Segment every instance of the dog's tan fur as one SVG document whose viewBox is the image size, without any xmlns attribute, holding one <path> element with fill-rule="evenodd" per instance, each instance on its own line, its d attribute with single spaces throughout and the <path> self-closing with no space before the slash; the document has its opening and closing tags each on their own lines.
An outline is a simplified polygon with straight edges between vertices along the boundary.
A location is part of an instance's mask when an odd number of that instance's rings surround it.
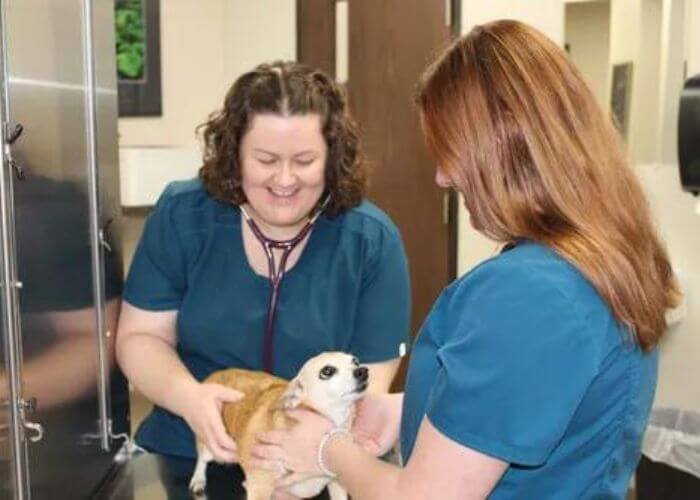
<svg viewBox="0 0 700 500">
<path fill-rule="evenodd" d="M 292 422 L 284 414 L 284 409 L 281 403 L 282 397 L 288 387 L 288 381 L 262 372 L 255 372 L 238 369 L 229 369 L 214 373 L 205 382 L 221 384 L 244 393 L 244 398 L 235 404 L 225 404 L 223 408 L 223 419 L 227 431 L 233 438 L 236 443 L 240 464 L 246 475 L 246 479 L 249 484 L 254 484 L 258 475 L 266 476 L 259 478 L 264 482 L 272 484 L 281 474 L 257 469 L 250 469 L 248 465 L 251 455 L 251 450 L 256 441 L 256 433 L 267 430 L 289 428 Z"/>
</svg>

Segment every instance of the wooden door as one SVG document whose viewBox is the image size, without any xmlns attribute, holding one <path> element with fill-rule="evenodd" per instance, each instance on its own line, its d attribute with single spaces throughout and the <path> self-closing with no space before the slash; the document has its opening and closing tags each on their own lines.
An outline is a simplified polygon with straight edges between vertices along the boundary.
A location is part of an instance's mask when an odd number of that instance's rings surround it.
<svg viewBox="0 0 700 500">
<path fill-rule="evenodd" d="M 439 0 L 348 0 L 348 91 L 351 110 L 359 125 L 364 152 L 372 168 L 369 198 L 390 215 L 401 231 L 408 255 L 412 289 L 412 335 L 416 334 L 439 293 L 456 275 L 456 203 L 454 196 L 438 188 L 434 181 L 435 169 L 425 147 L 413 98 L 417 81 L 426 66 L 459 29 L 453 20 L 459 19 L 459 1 Z M 335 68 L 335 55 L 328 55 L 327 46 L 335 46 L 335 30 L 316 30 L 319 37 L 315 43 L 298 44 L 298 60 L 329 70 Z M 309 32 L 319 25 L 318 16 L 325 12 L 330 16 L 335 15 L 334 0 L 298 0 L 298 40 L 308 40 Z M 405 365 L 395 383 L 395 390 L 403 385 Z M 335 19 L 332 23 L 324 22 L 322 26 L 335 26 Z"/>
</svg>

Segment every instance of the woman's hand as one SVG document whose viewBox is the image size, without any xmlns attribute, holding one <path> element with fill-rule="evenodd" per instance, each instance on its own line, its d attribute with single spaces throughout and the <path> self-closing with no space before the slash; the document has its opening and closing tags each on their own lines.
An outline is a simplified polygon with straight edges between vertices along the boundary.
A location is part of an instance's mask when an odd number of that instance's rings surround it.
<svg viewBox="0 0 700 500">
<path fill-rule="evenodd" d="M 276 489 L 273 493 L 271 500 L 300 500 L 300 497 L 295 496 L 283 489 Z"/>
<path fill-rule="evenodd" d="M 375 456 L 381 456 L 388 452 L 396 443 L 398 439 L 400 427 L 402 399 L 402 394 L 384 394 L 368 393 L 358 401 L 356 408 L 356 416 L 351 430 L 357 444 Z"/>
<path fill-rule="evenodd" d="M 296 474 L 323 475 L 317 464 L 317 453 L 323 434 L 333 428 L 332 422 L 319 414 L 304 409 L 297 409 L 286 412 L 287 416 L 297 422 L 290 429 L 282 431 L 276 430 L 260 433 L 258 437 L 259 441 L 252 449 L 252 457 L 251 466 L 278 472 L 283 469 L 295 476 Z"/>
<path fill-rule="evenodd" d="M 237 462 L 236 444 L 226 430 L 223 422 L 222 411 L 224 403 L 234 403 L 242 399 L 243 393 L 219 384 L 207 383 L 195 383 L 184 394 L 180 407 L 182 416 L 194 433 L 199 441 L 206 446 L 213 456 L 214 460 L 221 463 Z"/>
</svg>

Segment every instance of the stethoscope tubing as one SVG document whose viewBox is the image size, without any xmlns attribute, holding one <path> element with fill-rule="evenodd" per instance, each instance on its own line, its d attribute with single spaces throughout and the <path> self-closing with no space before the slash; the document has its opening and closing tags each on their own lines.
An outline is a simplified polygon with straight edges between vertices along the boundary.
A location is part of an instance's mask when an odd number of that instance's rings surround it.
<svg viewBox="0 0 700 500">
<path fill-rule="evenodd" d="M 271 290 L 266 319 L 263 342 L 263 368 L 267 373 L 272 373 L 273 367 L 273 346 L 275 319 L 279 296 L 280 285 L 285 275 L 287 261 L 290 254 L 304 239 L 308 234 L 328 203 L 330 198 L 328 195 L 318 209 L 296 236 L 287 240 L 275 240 L 267 237 L 260 229 L 253 219 L 247 212 L 243 206 L 239 207 L 248 225 L 256 238 L 263 247 L 268 263 L 268 274 Z M 273 249 L 281 249 L 282 253 L 279 260 L 279 264 L 276 268 Z"/>
</svg>

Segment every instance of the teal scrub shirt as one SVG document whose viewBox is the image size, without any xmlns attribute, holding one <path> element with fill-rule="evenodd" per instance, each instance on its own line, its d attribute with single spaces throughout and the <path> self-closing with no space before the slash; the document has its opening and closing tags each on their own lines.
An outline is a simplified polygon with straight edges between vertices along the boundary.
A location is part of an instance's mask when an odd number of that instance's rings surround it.
<svg viewBox="0 0 700 500">
<path fill-rule="evenodd" d="M 216 370 L 233 367 L 262 370 L 264 325 L 270 297 L 269 279 L 252 271 L 244 251 L 241 228 L 242 218 L 238 207 L 220 202 L 209 196 L 198 180 L 170 183 L 149 216 L 126 281 L 124 299 L 132 305 L 150 311 L 177 310 L 177 351 L 185 366 L 200 381 Z M 410 296 L 407 263 L 399 231 L 386 215 L 367 201 L 333 219 L 322 215 L 316 222 L 298 262 L 287 273 L 280 286 L 273 347 L 274 374 L 290 380 L 307 360 L 324 351 L 340 350 L 354 354 L 364 363 L 381 362 L 399 357 L 400 346 L 409 336 Z M 184 457 L 196 457 L 193 436 L 183 419 L 157 406 L 141 425 L 136 437 L 138 443 L 149 451 Z"/>
<path fill-rule="evenodd" d="M 489 498 L 496 499 L 540 499 L 625 498 L 628 482 L 640 456 L 640 444 L 653 400 L 657 373 L 657 351 L 644 355 L 587 280 L 574 267 L 545 246 L 524 241 L 512 249 L 490 259 L 448 287 L 439 298 L 425 322 L 414 347 L 406 384 L 401 435 L 404 464 L 410 459 L 421 422 L 426 416 L 437 430 L 455 442 L 511 464 Z"/>
</svg>

